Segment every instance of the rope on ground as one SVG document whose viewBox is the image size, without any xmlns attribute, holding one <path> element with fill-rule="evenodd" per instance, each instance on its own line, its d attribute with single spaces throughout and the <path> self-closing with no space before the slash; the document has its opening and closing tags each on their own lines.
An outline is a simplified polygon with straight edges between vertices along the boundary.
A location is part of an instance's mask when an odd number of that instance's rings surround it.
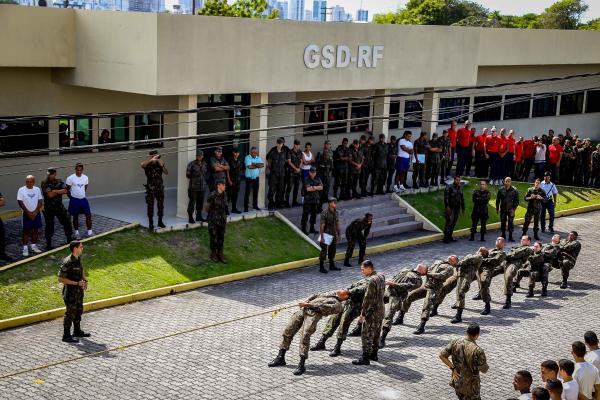
<svg viewBox="0 0 600 400">
<path fill-rule="evenodd" d="M 245 320 L 269 314 L 271 314 L 271 320 L 281 311 L 297 306 L 297 302 L 276 309 L 272 309 L 265 311 L 228 320 L 216 322 L 187 329 L 160 336 L 106 349 L 101 351 L 94 352 L 37 366 L 25 369 L 10 372 L 0 376 L 1 380 L 48 368 L 65 364 L 105 354 L 116 351 L 122 351 L 126 349 L 174 337 L 183 335 L 194 332 Z"/>
</svg>

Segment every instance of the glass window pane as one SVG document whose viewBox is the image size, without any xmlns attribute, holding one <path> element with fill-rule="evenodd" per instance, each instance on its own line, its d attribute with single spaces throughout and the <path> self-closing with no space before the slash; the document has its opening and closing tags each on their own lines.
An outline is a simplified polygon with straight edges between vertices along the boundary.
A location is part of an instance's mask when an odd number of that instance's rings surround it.
<svg viewBox="0 0 600 400">
<path fill-rule="evenodd" d="M 600 90 L 592 90 L 587 92 L 586 109 L 586 113 L 599 112 L 600 112 Z"/>
<path fill-rule="evenodd" d="M 135 140 L 145 140 L 162 138 L 162 114 L 144 114 L 135 116 Z M 148 144 L 136 145 L 136 147 L 162 147 L 162 142 Z"/>
<path fill-rule="evenodd" d="M 120 116 L 111 118 L 111 135 L 110 140 L 113 142 L 119 142 L 128 141 L 128 131 L 129 131 L 128 127 L 129 117 L 127 116 Z"/>
<path fill-rule="evenodd" d="M 557 99 L 557 95 L 553 94 L 539 94 L 533 96 L 544 96 L 539 98 L 534 98 L 533 102 L 532 117 L 536 117 L 555 116 L 556 114 Z"/>
<path fill-rule="evenodd" d="M 345 121 L 348 117 L 348 103 L 337 103 L 335 104 L 329 104 L 328 115 L 328 127 L 327 132 L 328 134 L 345 133 L 347 132 L 347 121 Z M 344 122 L 333 123 L 331 121 L 342 121 Z"/>
<path fill-rule="evenodd" d="M 458 122 L 463 122 L 468 119 L 469 106 L 470 102 L 470 97 L 462 97 L 460 98 L 444 98 L 440 99 L 439 106 L 439 118 L 440 123 L 448 122 L 452 120 L 456 120 Z"/>
<path fill-rule="evenodd" d="M 306 105 L 304 108 L 304 123 L 312 124 L 304 127 L 304 136 L 317 135 L 321 135 L 324 133 L 325 111 L 325 104 L 318 104 L 316 105 Z"/>
<path fill-rule="evenodd" d="M 530 110 L 530 95 L 524 94 L 520 95 L 505 95 L 505 101 L 509 101 L 515 99 L 522 99 L 522 101 L 514 102 L 509 103 L 504 105 L 504 120 L 515 119 L 529 118 Z"/>
<path fill-rule="evenodd" d="M 27 150 L 47 149 L 49 146 L 49 125 L 47 120 L 38 120 L 40 121 L 0 122 L 0 157 L 8 156 L 2 152 L 7 152 Z"/>
<path fill-rule="evenodd" d="M 398 129 L 400 124 L 399 123 L 400 101 L 394 101 L 390 103 L 389 120 L 389 121 L 388 125 L 389 129 Z"/>
<path fill-rule="evenodd" d="M 474 107 L 473 120 L 474 122 L 495 121 L 500 120 L 501 114 L 501 106 L 502 96 L 475 96 L 474 99 Z"/>
<path fill-rule="evenodd" d="M 371 115 L 371 104 L 367 102 L 365 103 L 353 103 L 351 107 L 351 132 L 364 132 L 369 130 L 369 118 Z M 363 117 L 366 119 L 357 119 Z"/>
<path fill-rule="evenodd" d="M 422 127 L 422 101 L 418 100 L 408 100 L 405 102 L 404 119 L 404 128 L 415 127 Z"/>
<path fill-rule="evenodd" d="M 578 92 L 576 93 L 567 94 L 561 96 L 560 111 L 560 115 L 581 114 L 583 111 L 584 92 Z"/>
</svg>

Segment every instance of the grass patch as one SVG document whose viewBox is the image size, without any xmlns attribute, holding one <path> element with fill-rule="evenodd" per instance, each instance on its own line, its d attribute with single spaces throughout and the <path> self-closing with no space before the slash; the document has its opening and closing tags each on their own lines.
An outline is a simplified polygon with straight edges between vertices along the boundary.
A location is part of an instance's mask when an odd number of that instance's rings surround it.
<svg viewBox="0 0 600 400">
<path fill-rule="evenodd" d="M 86 302 L 124 295 L 146 290 L 234 273 L 317 256 L 318 251 L 292 231 L 287 225 L 273 217 L 231 223 L 227 226 L 224 254 L 228 260 L 227 264 L 214 263 L 209 258 L 210 254 L 208 232 L 206 228 L 160 234 L 152 234 L 141 228 L 123 231 L 86 243 L 83 258 L 83 262 L 89 281 L 89 289 L 84 297 Z M 0 273 L 0 320 L 52 309 L 64 306 L 61 294 L 62 285 L 56 281 L 60 262 L 69 252 L 65 250 Z"/>
<path fill-rule="evenodd" d="M 444 228 L 445 221 L 444 216 L 444 190 L 433 192 L 408 195 L 401 197 L 414 207 L 440 229 Z M 571 209 L 594 204 L 600 204 L 600 189 L 565 187 L 558 185 L 559 193 L 557 199 L 556 211 Z M 478 179 L 465 179 L 469 181 L 469 185 L 465 187 L 464 192 L 466 212 L 460 215 L 455 230 L 459 229 L 470 228 L 471 224 L 472 198 L 472 192 L 478 189 Z M 520 202 L 516 212 L 516 218 L 524 217 L 526 212 L 527 205 L 524 199 L 525 194 L 527 190 L 532 184 L 521 182 L 513 182 L 513 184 L 519 192 Z M 488 208 L 489 212 L 489 216 L 488 223 L 499 222 L 499 215 L 495 210 L 496 195 L 498 191 L 498 187 L 489 185 L 488 187 L 491 193 L 491 197 Z"/>
</svg>

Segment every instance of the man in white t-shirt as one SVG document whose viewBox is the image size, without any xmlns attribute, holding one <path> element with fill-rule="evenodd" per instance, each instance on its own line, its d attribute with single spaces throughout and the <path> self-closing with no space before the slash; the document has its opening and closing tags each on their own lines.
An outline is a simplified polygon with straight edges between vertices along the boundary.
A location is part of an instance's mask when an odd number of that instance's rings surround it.
<svg viewBox="0 0 600 400">
<path fill-rule="evenodd" d="M 23 233 L 22 235 L 23 257 L 28 257 L 30 248 L 33 253 L 41 253 L 41 250 L 37 247 L 38 235 L 38 231 L 42 224 L 41 210 L 43 203 L 43 196 L 39 187 L 34 186 L 36 178 L 32 175 L 28 175 L 25 180 L 26 185 L 18 189 L 17 198 L 19 206 L 23 210 L 22 221 Z M 28 244 L 31 239 L 31 245 Z"/>
<path fill-rule="evenodd" d="M 579 386 L 579 399 L 593 399 L 600 400 L 600 377 L 598 369 L 592 364 L 586 361 L 585 362 L 586 348 L 585 344 L 579 341 L 577 341 L 572 344 L 572 353 L 575 363 L 575 367 L 573 375 L 574 380 L 576 380 Z M 597 393 L 593 398 L 593 392 Z"/>
<path fill-rule="evenodd" d="M 80 239 L 79 228 L 79 215 L 84 213 L 85 217 L 87 230 L 87 236 L 93 236 L 92 225 L 92 220 L 90 207 L 86 195 L 89 180 L 87 176 L 83 174 L 83 164 L 77 163 L 75 167 L 75 173 L 69 176 L 65 182 L 69 193 L 68 195 L 70 199 L 68 209 L 69 214 L 72 216 L 74 233 L 75 239 Z"/>
<path fill-rule="evenodd" d="M 585 360 L 594 365 L 600 372 L 600 351 L 598 343 L 598 338 L 595 332 L 591 331 L 587 331 L 584 335 L 585 344 L 586 344 L 588 348 L 588 352 L 585 356 Z"/>
<path fill-rule="evenodd" d="M 410 168 L 410 161 L 413 156 L 413 145 L 411 141 L 412 135 L 411 131 L 405 131 L 397 146 L 398 151 L 396 161 L 396 182 L 395 191 L 400 192 L 405 190 L 408 171 Z"/>
<path fill-rule="evenodd" d="M 563 385 L 562 387 L 563 389 L 561 397 L 561 400 L 578 400 L 579 392 L 579 386 L 576 380 L 573 379 L 573 375 L 575 367 L 575 364 L 570 360 L 565 359 L 561 359 L 559 362 L 559 376 L 562 381 Z"/>
</svg>

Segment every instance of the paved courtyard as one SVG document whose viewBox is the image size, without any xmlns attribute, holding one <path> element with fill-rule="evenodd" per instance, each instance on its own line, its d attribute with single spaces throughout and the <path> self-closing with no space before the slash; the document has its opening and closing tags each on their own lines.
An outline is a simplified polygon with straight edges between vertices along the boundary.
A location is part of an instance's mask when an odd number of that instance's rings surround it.
<svg viewBox="0 0 600 400">
<path fill-rule="evenodd" d="M 355 367 L 350 362 L 360 354 L 360 338 L 349 338 L 340 357 L 331 359 L 326 352 L 311 352 L 305 376 L 296 377 L 291 374 L 298 359 L 298 343 L 296 339 L 287 355 L 288 367 L 271 369 L 266 364 L 276 355 L 281 332 L 293 310 L 284 310 L 273 318 L 269 311 L 303 299 L 314 293 L 345 286 L 360 276 L 358 268 L 322 275 L 313 267 L 198 290 L 85 314 L 83 327 L 94 335 L 75 346 L 60 342 L 62 321 L 56 320 L 0 333 L 0 377 L 15 371 L 41 366 L 182 331 L 189 332 L 0 379 L 0 399 L 405 399 L 454 399 L 453 390 L 448 386 L 450 372 L 438 359 L 439 350 L 451 339 L 463 334 L 466 324 L 451 325 L 453 294 L 440 309 L 440 316 L 431 319 L 423 336 L 411 334 L 419 320 L 421 301 L 412 307 L 406 318 L 407 325 L 393 328 L 388 338 L 388 346 L 380 352 L 380 361 L 368 367 Z M 557 231 L 578 230 L 583 241 L 583 249 L 567 290 L 558 289 L 559 273 L 552 271 L 548 298 L 525 299 L 522 288 L 515 296 L 512 310 L 502 310 L 501 279 L 493 281 L 493 310 L 490 316 L 478 315 L 483 303 L 469 300 L 462 319 L 477 322 L 482 326 L 481 345 L 487 352 L 490 372 L 483 376 L 482 393 L 484 399 L 504 399 L 515 396 L 511 386 L 512 374 L 519 369 L 529 369 L 539 384 L 538 364 L 545 359 L 569 357 L 570 343 L 581 338 L 586 329 L 600 330 L 600 267 L 596 259 L 600 234 L 600 212 L 558 219 Z M 481 244 L 462 239 L 452 247 L 438 242 L 373 256 L 376 267 L 389 276 L 403 266 L 423 261 L 429 263 L 452 252 L 461 257 Z M 492 246 L 493 234 L 489 234 L 486 246 Z M 208 325 L 236 319 L 240 320 L 213 326 Z M 318 338 L 323 321 L 313 340 Z"/>
</svg>

